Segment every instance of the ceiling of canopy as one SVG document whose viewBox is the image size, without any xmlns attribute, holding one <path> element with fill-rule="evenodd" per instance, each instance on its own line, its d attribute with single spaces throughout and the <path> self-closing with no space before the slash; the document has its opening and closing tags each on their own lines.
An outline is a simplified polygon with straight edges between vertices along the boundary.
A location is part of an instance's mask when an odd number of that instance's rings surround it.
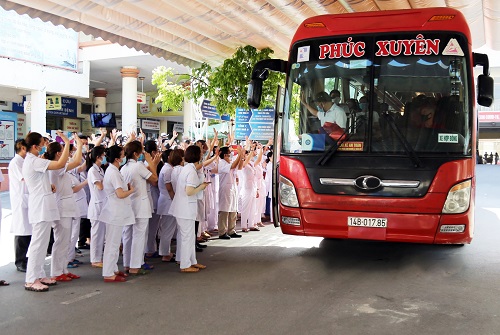
<svg viewBox="0 0 500 335">
<path fill-rule="evenodd" d="M 460 10 L 468 20 L 473 38 L 473 48 L 487 47 L 500 52 L 500 1 L 496 0 L 299 0 L 186 0 L 182 1 L 176 0 L 0 0 L 0 7 L 59 25 L 154 55 L 192 68 L 204 62 L 214 65 L 218 65 L 231 56 L 239 46 L 251 45 L 259 49 L 269 47 L 275 51 L 274 57 L 286 59 L 287 51 L 292 37 L 298 25 L 308 17 L 320 14 L 375 11 L 395 9 L 438 7 L 448 6 Z"/>
</svg>

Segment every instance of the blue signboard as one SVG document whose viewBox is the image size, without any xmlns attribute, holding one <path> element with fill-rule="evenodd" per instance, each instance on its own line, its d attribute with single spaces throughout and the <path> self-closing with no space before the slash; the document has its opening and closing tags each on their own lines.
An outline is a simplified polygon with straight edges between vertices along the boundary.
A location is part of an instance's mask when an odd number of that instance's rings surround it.
<svg viewBox="0 0 500 335">
<path fill-rule="evenodd" d="M 201 107 L 202 117 L 207 118 L 225 121 L 230 121 L 230 116 L 231 115 L 225 114 L 221 116 L 217 111 L 215 106 L 211 105 L 210 101 L 208 100 L 203 100 Z"/>
<path fill-rule="evenodd" d="M 249 110 L 238 108 L 236 112 L 235 138 L 239 140 L 243 140 L 247 137 L 252 140 L 268 140 L 274 136 L 274 114 L 275 116 L 274 108 L 267 108 L 260 110 Z"/>
<path fill-rule="evenodd" d="M 47 110 L 46 113 L 48 115 L 52 115 L 64 117 L 77 118 L 77 99 L 63 97 L 61 100 L 62 102 L 60 110 Z M 23 103 L 12 103 L 12 111 L 17 112 L 24 113 L 24 102 L 26 99 L 26 97 L 23 97 Z"/>
</svg>

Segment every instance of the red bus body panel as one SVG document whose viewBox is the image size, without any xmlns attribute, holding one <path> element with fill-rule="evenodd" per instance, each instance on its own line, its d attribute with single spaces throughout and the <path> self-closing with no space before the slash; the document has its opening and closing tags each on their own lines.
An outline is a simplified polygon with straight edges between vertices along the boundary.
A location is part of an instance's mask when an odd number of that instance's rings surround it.
<svg viewBox="0 0 500 335">
<path fill-rule="evenodd" d="M 280 205 L 280 216 L 295 217 L 300 218 L 301 226 L 293 226 L 281 223 L 282 232 L 287 234 L 317 236 L 335 238 L 378 240 L 398 242 L 433 243 L 445 244 L 450 243 L 468 243 L 472 240 L 474 228 L 474 191 L 472 191 L 469 210 L 461 214 L 441 214 L 449 189 L 461 181 L 472 180 L 472 190 L 475 190 L 474 163 L 471 159 L 448 162 L 440 167 L 426 195 L 421 198 L 399 198 L 333 195 L 317 194 L 313 190 L 304 166 L 299 160 L 281 155 L 280 160 L 280 166 L 279 173 L 294 183 L 296 192 L 299 200 L 300 208 L 292 208 Z M 387 228 L 375 228 L 349 227 L 347 224 L 349 216 L 359 217 L 384 218 L 388 219 Z M 467 229 L 462 233 L 440 233 L 440 227 L 444 224 L 465 224 Z"/>
</svg>

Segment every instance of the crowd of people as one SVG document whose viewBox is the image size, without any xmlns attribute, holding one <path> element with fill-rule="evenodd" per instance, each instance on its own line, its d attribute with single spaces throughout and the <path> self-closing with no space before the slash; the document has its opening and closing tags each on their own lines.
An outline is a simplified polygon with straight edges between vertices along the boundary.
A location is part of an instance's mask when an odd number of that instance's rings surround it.
<svg viewBox="0 0 500 335">
<path fill-rule="evenodd" d="M 69 138 L 59 130 L 54 140 L 35 132 L 29 133 L 26 138 L 17 140 L 15 146 L 16 155 L 9 164 L 10 195 L 12 210 L 12 232 L 15 236 L 15 264 L 18 271 L 26 272 L 25 290 L 43 293 L 59 282 L 71 281 L 81 277 L 69 271 L 84 264 L 76 258 L 83 248 L 89 248 L 90 263 L 93 268 L 101 269 L 104 282 L 124 282 L 128 276 L 146 275 L 154 267 L 145 260 L 154 257 L 161 257 L 162 262 L 177 263 L 182 273 L 195 273 L 207 267 L 198 262 L 196 255 L 207 246 L 203 243 L 213 236 L 226 240 L 243 237 L 236 230 L 237 217 L 240 212 L 242 232 L 258 231 L 272 206 L 270 193 L 272 176 L 272 139 L 266 145 L 248 140 L 236 145 L 230 135 L 222 146 L 215 128 L 213 139 L 177 142 L 177 132 L 170 139 L 164 138 L 146 140 L 143 133 L 123 135 L 116 129 L 109 133 L 104 129 L 100 129 L 100 135 L 91 138 L 75 133 Z M 51 254 L 50 276 L 45 273 L 44 263 L 47 253 Z M 121 270 L 117 264 L 122 253 L 123 266 Z M 7 281 L 0 281 L 1 285 L 8 285 Z"/>
</svg>

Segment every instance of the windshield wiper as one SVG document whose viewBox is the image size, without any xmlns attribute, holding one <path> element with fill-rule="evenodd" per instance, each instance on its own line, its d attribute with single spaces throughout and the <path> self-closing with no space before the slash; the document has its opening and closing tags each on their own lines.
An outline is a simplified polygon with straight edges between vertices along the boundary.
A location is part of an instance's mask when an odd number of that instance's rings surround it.
<svg viewBox="0 0 500 335">
<path fill-rule="evenodd" d="M 343 143 L 347 142 L 349 139 L 358 129 L 364 122 L 364 118 L 359 118 L 359 119 L 355 121 L 355 131 L 351 132 L 349 132 L 347 128 L 336 142 L 334 139 L 333 142 L 332 146 L 316 161 L 316 165 L 325 165 L 329 159 L 333 156 L 340 146 Z"/>
<path fill-rule="evenodd" d="M 415 151 L 404 135 L 402 133 L 400 129 L 395 122 L 393 117 L 388 113 L 390 112 L 386 112 L 381 114 L 388 122 L 390 124 L 391 128 L 400 142 L 403 146 L 405 152 L 410 159 L 413 164 L 415 168 L 422 167 L 422 163 L 419 158 Z"/>
</svg>

